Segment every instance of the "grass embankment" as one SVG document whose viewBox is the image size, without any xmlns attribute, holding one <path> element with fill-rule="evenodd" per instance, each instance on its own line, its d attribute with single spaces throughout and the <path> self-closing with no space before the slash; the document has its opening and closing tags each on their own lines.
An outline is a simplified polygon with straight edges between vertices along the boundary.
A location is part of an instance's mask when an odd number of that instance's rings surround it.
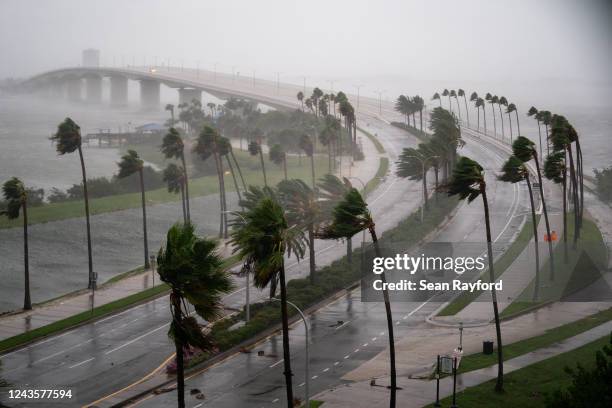
<svg viewBox="0 0 612 408">
<path fill-rule="evenodd" d="M 85 216 L 82 199 L 60 203 L 46 204 L 39 207 L 33 207 L 28 210 L 29 224 L 34 224 Z M 131 193 L 98 198 L 90 199 L 90 211 L 92 215 L 133 208 L 140 208 L 141 204 L 140 193 Z M 242 169 L 247 185 L 263 185 L 263 177 L 258 157 L 253 157 L 244 152 L 236 151 L 236 155 Z M 218 177 L 214 175 L 190 179 L 189 189 L 191 198 L 218 193 Z M 309 158 L 302 158 L 301 163 L 298 157 L 287 157 L 288 177 L 306 180 L 311 180 L 311 171 Z M 180 196 L 176 194 L 167 193 L 166 187 L 146 192 L 147 204 L 150 205 L 178 201 Z M 269 185 L 276 184 L 284 178 L 283 169 L 266 160 L 266 170 Z M 327 158 L 318 155 L 315 160 L 315 172 L 319 175 L 327 174 Z M 0 229 L 21 226 L 22 219 L 9 220 L 5 217 L 0 217 Z M 234 186 L 231 174 L 225 174 L 225 183 L 227 191 L 234 191 Z"/>
<path fill-rule="evenodd" d="M 353 250 L 353 266 L 348 263 L 346 256 L 334 262 L 330 265 L 317 270 L 314 284 L 308 278 L 292 279 L 287 284 L 287 298 L 303 310 L 331 296 L 336 293 L 353 285 L 361 279 L 361 272 L 359 263 L 361 248 Z M 234 324 L 244 319 L 244 311 L 214 324 L 211 333 L 220 351 L 225 351 L 246 341 L 280 323 L 280 310 L 278 302 L 262 302 L 251 305 L 251 318 L 249 322 L 237 328 L 229 330 Z M 422 238 L 437 228 L 446 218 L 458 203 L 457 199 L 443 195 L 439 195 L 438 204 L 434 205 L 435 199 L 430 205 L 430 209 L 425 215 L 424 222 L 420 223 L 420 210 L 416 211 L 401 222 L 394 228 L 385 232 L 379 239 L 381 245 L 391 245 L 398 243 L 408 246 L 418 243 Z M 295 310 L 290 307 L 289 316 L 295 316 Z M 204 362 L 209 356 L 197 359 Z"/>
<path fill-rule="evenodd" d="M 389 169 L 389 159 L 385 157 L 381 157 L 379 160 L 379 166 L 375 175 L 372 179 L 367 182 L 363 191 L 363 195 L 366 196 L 375 190 L 381 183 L 383 179 L 386 175 Z"/>
<path fill-rule="evenodd" d="M 162 284 L 157 286 L 95 308 L 91 311 L 86 311 L 70 317 L 7 339 L 0 341 L 0 352 L 3 352 L 62 331 L 69 329 L 87 322 L 128 308 L 129 307 L 165 293 L 169 290 L 168 285 Z"/>
<path fill-rule="evenodd" d="M 426 143 L 430 141 L 430 135 L 426 133 L 426 132 L 414 127 L 411 125 L 400 122 L 391 122 L 391 126 L 392 125 L 399 128 L 404 130 L 412 135 L 418 139 L 422 142 Z"/>
<path fill-rule="evenodd" d="M 575 368 L 579 363 L 586 369 L 590 369 L 595 366 L 595 353 L 611 341 L 609 335 L 576 349 L 559 355 L 504 375 L 504 393 L 498 393 L 494 392 L 495 384 L 495 379 L 467 389 L 457 394 L 457 404 L 462 407 L 503 408 L 527 407 L 534 408 L 546 407 L 546 398 L 557 390 L 566 388 L 571 384 L 572 380 L 569 374 L 565 372 L 565 367 Z M 453 401 L 450 396 L 441 401 L 443 407 L 449 407 Z M 433 408 L 433 403 L 427 406 Z"/>
<path fill-rule="evenodd" d="M 523 291 L 501 314 L 501 318 L 509 318 L 535 309 L 551 302 L 560 300 L 588 286 L 601 277 L 601 271 L 606 269 L 608 264 L 608 251 L 600 231 L 594 222 L 586 218 L 584 219 L 580 238 L 574 250 L 572 242 L 574 226 L 572 214 L 568 214 L 568 240 L 567 263 L 564 259 L 564 245 L 562 236 L 553 251 L 554 255 L 554 266 L 555 274 L 554 281 L 550 281 L 549 266 L 549 259 L 541 267 L 541 284 L 539 292 L 539 300 L 535 302 L 531 300 L 535 284 L 535 278 Z"/>
<path fill-rule="evenodd" d="M 533 224 L 530 220 L 526 221 L 516 239 L 504 253 L 494 264 L 494 270 L 496 279 L 516 260 L 526 247 L 533 237 Z M 446 306 L 437 316 L 449 316 L 454 315 L 463 309 L 477 298 L 478 298 L 483 291 L 478 291 L 470 292 L 464 291 Z M 488 281 L 488 268 L 482 272 L 481 277 Z M 535 221 L 539 223 L 540 217 L 538 215 Z"/>
<path fill-rule="evenodd" d="M 387 152 L 386 151 L 383 146 L 377 138 L 369 132 L 359 127 L 358 128 L 359 131 L 366 135 L 370 141 L 374 144 L 379 154 L 383 154 Z"/>
<path fill-rule="evenodd" d="M 505 361 L 553 344 L 577 335 L 609 321 L 612 320 L 612 308 L 609 308 L 593 315 L 552 329 L 547 330 L 544 334 L 509 344 L 503 346 L 503 356 Z M 497 354 L 486 355 L 481 353 L 475 353 L 462 358 L 458 372 L 466 372 L 486 367 L 491 366 L 497 363 Z"/>
</svg>

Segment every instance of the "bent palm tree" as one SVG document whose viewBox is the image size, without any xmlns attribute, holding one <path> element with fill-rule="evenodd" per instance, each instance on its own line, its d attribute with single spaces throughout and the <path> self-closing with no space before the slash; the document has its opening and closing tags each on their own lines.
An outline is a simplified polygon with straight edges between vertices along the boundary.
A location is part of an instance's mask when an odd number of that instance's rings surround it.
<svg viewBox="0 0 612 408">
<path fill-rule="evenodd" d="M 486 114 L 485 107 L 485 103 L 484 99 L 479 97 L 476 101 L 475 107 L 476 106 L 478 108 L 482 108 L 483 115 L 484 133 L 487 134 Z"/>
<path fill-rule="evenodd" d="M 439 93 L 438 92 L 434 93 L 434 94 L 431 99 L 434 100 L 438 100 L 439 102 L 440 107 L 442 107 L 441 98 Z"/>
<path fill-rule="evenodd" d="M 284 256 L 294 253 L 300 258 L 304 253 L 304 237 L 300 229 L 290 225 L 285 217 L 284 210 L 273 196 L 262 194 L 260 199 L 251 207 L 247 210 L 239 212 L 231 236 L 231 243 L 235 246 L 234 250 L 243 261 L 245 270 L 253 274 L 255 286 L 261 288 L 272 285 L 279 281 L 281 292 L 281 309 L 284 371 L 286 386 L 287 406 L 292 407 L 294 403 L 293 398 L 292 377 L 290 353 L 286 285 Z"/>
<path fill-rule="evenodd" d="M 516 112 L 516 106 L 512 103 L 510 103 L 507 105 L 506 112 L 508 115 L 510 123 L 510 136 L 511 144 L 513 140 L 512 137 L 512 123 L 511 114 L 512 112 Z M 518 113 L 516 113 L 516 117 L 518 121 Z M 520 129 L 518 135 L 516 136 L 520 136 Z"/>
<path fill-rule="evenodd" d="M 24 265 L 24 310 L 28 310 L 32 309 L 30 290 L 29 265 L 28 232 L 27 195 L 27 191 L 22 181 L 14 177 L 4 183 L 2 189 L 4 198 L 7 203 L 7 207 L 5 211 L 0 211 L 0 215 L 5 215 L 9 219 L 17 219 L 20 214 L 20 210 L 23 214 Z"/>
<path fill-rule="evenodd" d="M 540 162 L 535 145 L 532 141 L 525 137 L 519 136 L 514 142 L 512 146 L 513 151 L 513 155 L 525 163 L 533 159 L 535 163 L 538 179 L 540 198 L 544 215 L 547 236 L 551 236 L 550 226 L 546 201 L 543 189 L 543 181 L 540 166 Z M 554 261 L 552 241 L 548 240 L 550 275 L 550 281 L 554 280 Z"/>
<path fill-rule="evenodd" d="M 370 232 L 377 258 L 382 256 L 377 237 L 374 221 L 368 208 L 360 193 L 354 188 L 350 188 L 343 198 L 334 209 L 332 222 L 323 228 L 319 235 L 322 239 L 334 239 L 349 238 L 366 229 Z M 390 400 L 390 407 L 394 408 L 396 404 L 397 381 L 396 376 L 395 353 L 393 322 L 392 314 L 388 292 L 385 284 L 383 292 L 389 337 L 390 359 L 390 387 L 391 391 Z M 387 281 L 383 272 L 380 276 L 384 284 Z"/>
<path fill-rule="evenodd" d="M 310 159 L 311 164 L 311 168 L 312 188 L 316 188 L 315 168 L 314 163 L 314 147 L 312 139 L 308 135 L 304 134 L 300 137 L 299 146 L 305 153 Z"/>
<path fill-rule="evenodd" d="M 333 215 L 333 211 L 336 205 L 342 200 L 344 196 L 352 186 L 348 179 L 344 178 L 342 180 L 336 176 L 331 174 L 328 174 L 319 179 L 317 186 L 320 210 L 322 215 L 321 219 L 331 219 Z M 348 263 L 352 265 L 352 239 L 346 239 L 346 254 Z"/>
<path fill-rule="evenodd" d="M 183 168 L 184 178 L 185 200 L 187 219 L 189 222 L 190 218 L 189 188 L 188 174 L 184 152 L 184 143 L 178 131 L 173 127 L 171 127 L 168 132 L 163 138 L 160 150 L 166 159 L 180 159 Z"/>
<path fill-rule="evenodd" d="M 58 155 L 62 155 L 78 151 L 80 160 L 82 177 L 84 202 L 85 203 L 86 225 L 87 238 L 89 279 L 88 288 L 90 289 L 94 287 L 93 259 L 92 252 L 92 245 L 90 219 L 89 200 L 87 186 L 87 181 L 85 164 L 82 149 L 82 141 L 80 128 L 71 118 L 66 118 L 63 122 L 59 124 L 57 132 L 50 139 L 55 142 Z"/>
<path fill-rule="evenodd" d="M 465 110 L 466 114 L 468 127 L 470 126 L 469 112 L 468 108 L 466 95 L 464 90 L 462 89 L 458 89 L 457 93 L 458 97 L 463 97 L 464 101 Z"/>
<path fill-rule="evenodd" d="M 490 281 L 491 283 L 495 283 L 495 276 L 493 260 L 490 218 L 488 201 L 487 199 L 485 178 L 483 168 L 477 162 L 463 156 L 458 162 L 454 170 L 453 177 L 448 186 L 448 195 L 458 195 L 462 199 L 467 199 L 470 203 L 480 195 L 483 201 L 485 222 Z M 494 285 L 491 290 L 496 330 L 498 363 L 498 372 L 495 390 L 498 392 L 503 392 L 503 358 L 501 330 L 496 291 Z"/>
<path fill-rule="evenodd" d="M 264 160 L 263 156 L 262 147 L 259 141 L 254 140 L 250 142 L 248 146 L 248 150 L 251 156 L 254 156 L 259 155 L 262 172 L 264 181 L 264 185 L 267 187 L 268 186 Z"/>
<path fill-rule="evenodd" d="M 477 92 L 473 92 L 470 97 L 470 101 L 474 103 L 476 108 L 477 108 L 477 128 L 478 132 L 480 128 L 480 119 L 479 121 L 480 115 L 480 111 L 476 104 L 479 98 Z"/>
<path fill-rule="evenodd" d="M 270 161 L 271 161 L 279 166 L 282 166 L 284 174 L 284 179 L 287 180 L 287 170 L 286 157 L 286 153 L 280 144 L 277 143 L 272 146 L 269 151 L 269 157 Z"/>
<path fill-rule="evenodd" d="M 187 223 L 186 205 L 185 201 L 184 180 L 184 170 L 175 164 L 171 163 L 164 169 L 163 176 L 163 181 L 166 182 L 168 192 L 173 193 L 180 193 L 181 195 L 182 210 L 183 216 L 183 222 Z"/>
<path fill-rule="evenodd" d="M 565 151 L 555 151 L 548 156 L 544 164 L 544 174 L 547 179 L 551 180 L 556 184 L 562 184 L 563 222 L 564 260 L 567 264 L 568 259 L 567 236 L 567 175 Z"/>
<path fill-rule="evenodd" d="M 119 168 L 118 178 L 124 178 L 136 173 L 138 173 L 141 192 L 141 199 L 143 222 L 144 259 L 145 261 L 144 265 L 145 269 L 150 269 L 149 259 L 148 244 L 147 223 L 146 206 L 145 191 L 143 170 L 144 166 L 144 162 L 139 157 L 137 152 L 133 150 L 128 150 L 127 154 L 123 156 L 118 164 Z"/>
<path fill-rule="evenodd" d="M 499 178 L 501 181 L 515 183 L 525 181 L 527 185 L 529 194 L 533 228 L 533 233 L 535 252 L 535 276 L 534 291 L 532 301 L 537 301 L 539 294 L 540 281 L 539 268 L 540 263 L 539 260 L 538 234 L 535 208 L 531 183 L 528 170 L 523 161 L 515 156 L 511 156 L 505 163 L 502 168 L 502 173 Z"/>
<path fill-rule="evenodd" d="M 449 94 L 449 98 L 452 97 L 454 97 L 455 98 L 458 110 L 458 114 L 460 121 L 461 119 L 461 114 L 460 105 L 459 105 L 457 92 L 455 90 L 451 90 Z"/>
<path fill-rule="evenodd" d="M 540 152 L 539 153 L 541 157 L 542 155 L 542 146 L 541 127 L 540 123 L 541 119 L 541 115 L 537 108 L 533 106 L 531 106 L 527 113 L 528 118 L 529 117 L 534 117 L 534 118 L 537 122 L 538 127 L 539 143 Z"/>
<path fill-rule="evenodd" d="M 196 236 L 192 224 L 175 224 L 167 233 L 165 247 L 160 248 L 157 258 L 157 271 L 162 281 L 171 287 L 170 302 L 172 320 L 168 334 L 174 340 L 176 352 L 176 366 L 178 407 L 185 408 L 184 389 L 184 349 L 192 347 L 198 348 L 203 352 L 210 352 L 214 351 L 213 342 L 209 335 L 204 334 L 195 317 L 190 316 L 186 309 L 185 300 L 193 305 L 196 313 L 207 321 L 213 321 L 222 315 L 222 297 L 233 289 L 232 279 L 224 268 L 222 259 L 217 252 L 217 243 L 212 240 Z"/>
<path fill-rule="evenodd" d="M 496 119 L 495 110 L 494 106 L 499 100 L 497 96 L 491 96 L 488 101 L 490 103 L 491 107 L 493 120 L 494 126 L 494 138 L 497 133 L 496 126 Z"/>
</svg>

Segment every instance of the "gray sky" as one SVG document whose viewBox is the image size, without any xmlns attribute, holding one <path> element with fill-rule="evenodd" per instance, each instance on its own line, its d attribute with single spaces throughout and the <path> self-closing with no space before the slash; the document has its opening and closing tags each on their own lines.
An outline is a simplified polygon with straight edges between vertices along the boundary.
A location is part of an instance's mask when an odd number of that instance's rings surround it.
<svg viewBox="0 0 612 408">
<path fill-rule="evenodd" d="M 243 0 L 99 0 L 0 0 L 0 77 L 25 76 L 57 67 L 79 65 L 81 49 L 92 47 L 101 49 L 103 64 L 152 62 L 155 55 L 160 60 L 170 57 L 173 64 L 196 65 L 211 69 L 216 61 L 219 70 L 231 72 L 233 66 L 243 74 L 272 78 L 278 70 L 285 81 L 300 82 L 303 74 L 314 80 L 335 79 L 349 84 L 363 82 L 370 92 L 389 83 L 405 82 L 407 87 L 427 89 L 424 84 L 447 84 L 455 88 L 467 81 L 504 85 L 519 84 L 530 90 L 533 82 L 549 88 L 568 87 L 573 91 L 559 94 L 559 98 L 608 99 L 612 64 L 612 20 L 609 7 L 604 0 L 463 0 L 427 1 L 397 0 Z"/>
</svg>

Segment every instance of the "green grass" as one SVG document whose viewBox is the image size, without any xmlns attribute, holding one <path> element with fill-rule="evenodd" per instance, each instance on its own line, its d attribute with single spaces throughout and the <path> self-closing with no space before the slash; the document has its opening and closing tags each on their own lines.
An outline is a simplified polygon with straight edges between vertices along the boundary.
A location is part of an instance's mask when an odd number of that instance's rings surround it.
<svg viewBox="0 0 612 408">
<path fill-rule="evenodd" d="M 526 221 L 518 236 L 508 249 L 504 253 L 494 264 L 495 277 L 498 278 L 514 261 L 520 255 L 531 240 L 533 236 L 533 223 L 530 221 Z M 472 292 L 463 292 L 447 305 L 437 316 L 449 316 L 454 315 L 463 309 L 481 295 L 482 291 L 476 291 Z M 488 269 L 482 272 L 488 276 Z M 539 223 L 540 216 L 537 216 L 536 221 Z"/>
<path fill-rule="evenodd" d="M 30 208 L 28 212 L 30 224 L 35 224 L 84 216 L 84 206 L 81 200 L 50 204 Z M 90 211 L 92 215 L 133 208 L 139 208 L 141 204 L 140 193 L 131 193 L 92 199 L 90 201 Z M 247 184 L 263 185 L 263 177 L 259 163 L 259 159 L 250 156 L 244 152 L 236 152 Z M 205 176 L 189 180 L 190 198 L 218 193 L 218 176 Z M 287 157 L 288 178 L 297 178 L 310 181 L 311 175 L 309 159 L 303 158 L 300 165 L 298 157 Z M 146 195 L 148 206 L 168 202 L 179 201 L 179 195 L 168 193 L 165 187 L 155 190 L 147 191 Z M 269 184 L 276 184 L 284 178 L 282 169 L 266 160 L 266 169 Z M 315 160 L 315 170 L 317 175 L 324 175 L 327 171 L 327 159 L 319 155 Z M 0 229 L 4 228 L 21 227 L 22 219 L 9 220 L 5 217 L 0 217 Z M 225 175 L 225 183 L 227 191 L 235 191 L 231 175 Z"/>
<path fill-rule="evenodd" d="M 323 401 L 314 400 L 310 400 L 309 402 L 310 408 L 317 408 L 323 405 Z M 305 407 L 305 405 L 302 406 Z"/>
<path fill-rule="evenodd" d="M 383 154 L 387 152 L 386 151 L 383 146 L 377 138 L 369 132 L 363 129 L 358 127 L 358 130 L 365 134 L 375 146 L 379 154 Z"/>
<path fill-rule="evenodd" d="M 584 332 L 609 321 L 612 320 L 612 307 L 595 314 L 573 322 L 551 329 L 547 330 L 544 334 L 509 344 L 503 346 L 503 351 L 504 362 L 505 361 L 516 357 L 553 344 Z M 497 364 L 497 354 L 486 355 L 481 353 L 477 353 L 463 357 L 458 372 L 466 372 Z"/>
<path fill-rule="evenodd" d="M 381 157 L 379 160 L 379 166 L 375 175 L 374 178 L 368 181 L 363 192 L 363 195 L 366 196 L 372 192 L 381 184 L 382 180 L 386 175 L 389 169 L 389 159 L 386 157 Z"/>
<path fill-rule="evenodd" d="M 600 339 L 573 350 L 515 371 L 504 376 L 504 393 L 499 394 L 494 391 L 495 379 L 465 390 L 457 394 L 457 405 L 461 407 L 498 408 L 514 408 L 518 407 L 541 408 L 545 407 L 546 398 L 560 388 L 567 388 L 571 383 L 571 377 L 565 372 L 564 367 L 570 367 L 575 368 L 578 363 L 587 369 L 594 367 L 595 363 L 595 353 L 611 341 L 608 334 Z M 447 397 L 441 401 L 443 407 L 448 407 L 452 402 L 452 397 Z M 432 403 L 427 407 L 433 407 Z"/>
<path fill-rule="evenodd" d="M 91 311 L 87 311 L 50 324 L 4 340 L 0 341 L 0 352 L 4 352 L 31 342 L 68 329 L 87 322 L 125 309 L 136 304 L 157 296 L 161 296 L 169 290 L 168 285 L 162 284 L 160 285 L 95 308 Z"/>
<path fill-rule="evenodd" d="M 585 217 L 580 239 L 576 249 L 573 249 L 572 241 L 574 225 L 572 216 L 568 213 L 568 262 L 564 263 L 564 250 L 563 237 L 559 236 L 560 241 L 553 250 L 555 263 L 555 279 L 553 283 L 549 279 L 549 259 L 541 268 L 542 283 L 539 293 L 539 299 L 536 303 L 531 300 L 534 291 L 535 279 L 531 281 L 523 291 L 501 314 L 501 318 L 509 318 L 534 309 L 551 302 L 559 300 L 564 296 L 584 288 L 600 278 L 602 270 L 607 269 L 608 259 L 608 251 L 600 231 L 594 222 Z M 588 253 L 588 257 L 580 256 Z"/>
</svg>

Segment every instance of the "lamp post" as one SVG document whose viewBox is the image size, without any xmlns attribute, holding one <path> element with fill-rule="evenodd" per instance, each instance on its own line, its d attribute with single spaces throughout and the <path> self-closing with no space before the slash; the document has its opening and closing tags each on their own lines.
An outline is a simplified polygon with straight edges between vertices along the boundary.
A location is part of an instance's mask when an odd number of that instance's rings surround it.
<svg viewBox="0 0 612 408">
<path fill-rule="evenodd" d="M 361 85 L 355 85 L 355 86 L 357 89 L 357 109 L 359 109 L 360 101 L 360 89 L 363 85 L 359 84 Z"/>
<path fill-rule="evenodd" d="M 287 300 L 287 304 L 293 307 L 299 314 L 303 321 L 305 329 L 305 357 L 306 361 L 305 366 L 305 406 L 310 408 L 309 399 L 309 370 L 310 366 L 309 355 L 309 328 L 307 320 L 305 315 L 299 307 L 293 303 Z M 280 303 L 281 300 L 277 298 L 271 298 L 271 300 L 279 301 Z"/>
<path fill-rule="evenodd" d="M 379 98 L 379 115 L 382 115 L 382 94 L 386 92 L 386 90 L 379 90 L 374 92 L 378 93 Z"/>
<path fill-rule="evenodd" d="M 250 319 L 250 275 L 247 271 L 246 276 L 246 286 L 245 313 L 245 322 L 249 323 Z M 223 213 L 230 214 L 240 217 L 246 224 L 246 219 L 239 213 L 234 211 L 226 211 Z"/>
<path fill-rule="evenodd" d="M 459 342 L 459 346 L 458 350 L 461 351 L 462 351 L 462 341 L 464 326 L 463 327 L 463 322 L 460 322 L 459 325 L 459 331 L 460 337 Z"/>
<path fill-rule="evenodd" d="M 156 261 L 156 256 L 154 255 L 150 255 L 150 265 L 152 276 L 152 287 L 156 286 L 155 285 L 155 279 Z"/>
</svg>

